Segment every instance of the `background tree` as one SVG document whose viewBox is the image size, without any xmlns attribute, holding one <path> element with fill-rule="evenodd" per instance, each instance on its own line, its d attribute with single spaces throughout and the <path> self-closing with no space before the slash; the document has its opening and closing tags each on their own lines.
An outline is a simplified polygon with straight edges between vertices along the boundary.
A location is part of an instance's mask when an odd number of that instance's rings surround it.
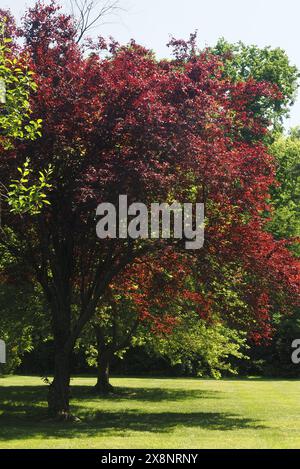
<svg viewBox="0 0 300 469">
<path fill-rule="evenodd" d="M 230 77 L 237 82 L 241 82 L 253 79 L 257 82 L 266 82 L 275 84 L 281 93 L 277 100 L 274 100 L 272 96 L 266 96 L 252 103 L 249 103 L 254 114 L 259 114 L 265 118 L 267 122 L 272 122 L 274 129 L 282 129 L 283 119 L 289 115 L 290 107 L 294 104 L 299 84 L 299 71 L 296 66 L 291 65 L 288 57 L 284 50 L 277 48 L 273 49 L 269 47 L 260 48 L 255 45 L 247 45 L 242 42 L 234 43 L 230 43 L 222 38 L 217 42 L 216 46 L 211 48 L 212 52 L 223 59 L 224 63 L 224 75 Z"/>
<path fill-rule="evenodd" d="M 289 249 L 299 258 L 299 237 L 300 233 L 299 216 L 299 198 L 300 190 L 299 165 L 300 159 L 299 132 L 297 128 L 290 130 L 289 136 L 279 133 L 270 147 L 270 150 L 276 159 L 276 171 L 278 184 L 271 189 L 271 199 L 273 210 L 272 218 L 267 226 L 277 239 L 288 239 L 290 243 Z M 295 306 L 288 315 L 282 313 L 280 309 L 276 310 L 272 318 L 274 333 L 272 341 L 266 345 L 252 346 L 250 351 L 253 365 L 250 372 L 261 373 L 271 375 L 298 376 L 299 372 L 291 360 L 291 345 L 294 339 L 299 337 L 300 330 L 299 313 L 299 307 Z M 241 364 L 241 370 L 249 370 L 249 364 Z"/>
<path fill-rule="evenodd" d="M 46 320 L 45 310 L 47 306 L 44 304 L 41 290 L 26 277 L 26 269 L 12 256 L 7 251 L 2 248 L 0 251 L 1 256 L 0 267 L 0 308 L 1 312 L 0 331 L 0 337 L 5 341 L 7 348 L 7 364 L 1 369 L 7 373 L 11 373 L 20 365 L 24 354 L 30 352 L 36 344 L 46 336 L 46 330 L 50 330 Z"/>
<path fill-rule="evenodd" d="M 251 112 L 255 111 L 255 115 L 259 115 L 267 122 L 272 121 L 275 128 L 281 127 L 283 118 L 288 115 L 289 109 L 293 103 L 298 85 L 299 72 L 295 66 L 290 65 L 288 57 L 282 49 L 272 49 L 268 47 L 262 49 L 254 45 L 248 46 L 240 42 L 236 44 L 231 44 L 221 38 L 211 51 L 222 58 L 224 65 L 224 75 L 237 82 L 254 79 L 258 82 L 270 82 L 276 85 L 281 92 L 276 99 L 271 95 L 262 99 L 256 99 L 251 106 Z M 223 284 L 215 280 L 211 280 L 217 285 L 216 292 L 222 298 L 221 305 L 226 305 L 229 317 L 228 323 L 242 329 L 254 328 L 255 320 L 245 314 L 249 309 L 244 301 L 237 291 L 236 285 L 229 281 L 233 274 L 233 266 L 218 265 L 218 270 L 224 274 L 219 276 L 222 280 Z M 197 54 L 196 34 L 190 36 L 190 42 L 173 40 L 169 44 L 175 46 L 178 60 L 187 60 Z M 288 209 L 285 204 L 281 209 L 283 220 L 280 220 L 279 210 L 276 211 L 275 217 L 272 222 L 273 227 L 276 223 L 281 225 L 281 238 L 289 238 L 288 231 L 283 228 L 282 221 L 287 222 L 286 212 Z M 98 357 L 105 356 L 103 345 L 106 340 L 111 341 L 109 333 L 107 338 L 104 330 L 98 332 L 98 344 L 102 344 L 98 349 Z M 102 370 L 100 359 L 98 365 L 99 373 L 98 384 L 101 389 L 101 381 L 108 380 L 108 363 L 106 359 L 106 373 Z M 118 323 L 126 325 L 128 320 L 128 311 L 118 315 Z M 274 155 L 282 152 L 276 141 L 270 149 Z M 287 173 L 284 178 L 279 168 L 277 172 L 278 179 L 288 181 Z M 290 224 L 294 233 L 297 224 L 293 215 Z M 275 330 L 280 315 L 276 314 L 273 329 Z M 169 341 L 168 345 L 171 349 L 173 335 L 168 335 Z M 203 329 L 199 330 L 200 340 L 204 340 Z M 243 315 L 235 313 L 235 307 L 239 310 L 245 311 Z M 108 315 L 106 319 L 108 323 L 116 321 Z M 298 203 L 291 200 L 294 212 Z M 259 334 L 253 330 L 253 334 L 257 339 Z M 265 324 L 266 330 L 271 328 L 270 324 Z M 174 350 L 176 342 L 176 333 L 174 339 Z M 282 187 L 278 191 L 282 196 Z M 135 335 L 131 340 L 135 343 Z M 201 355 L 200 349 L 198 350 L 199 358 Z M 183 325 L 181 332 L 185 329 Z M 273 321 L 270 316 L 270 323 Z M 284 321 L 291 321 L 285 318 Z M 114 329 L 111 323 L 110 328 Z"/>
<path fill-rule="evenodd" d="M 172 331 L 172 334 L 151 335 L 147 341 L 147 334 L 141 335 L 140 339 L 141 343 L 145 342 L 147 348 L 150 352 L 154 352 L 157 356 L 163 356 L 172 366 L 180 365 L 185 374 L 201 377 L 211 377 L 218 379 L 224 374 L 237 374 L 238 369 L 235 363 L 242 359 L 248 359 L 245 353 L 247 349 L 245 334 L 241 331 L 231 329 L 220 322 L 214 321 L 210 323 L 202 319 L 195 313 L 193 314 L 189 313 L 181 316 L 181 319 Z"/>
<path fill-rule="evenodd" d="M 185 294 L 188 290 L 186 279 L 189 270 L 187 259 L 180 255 L 167 251 L 158 258 L 150 255 L 141 262 L 137 262 L 129 268 L 112 283 L 106 297 L 106 305 L 102 305 L 92 323 L 95 333 L 95 342 L 91 342 L 91 333 L 87 329 L 84 342 L 88 345 L 88 362 L 93 365 L 97 362 L 98 377 L 96 387 L 97 391 L 103 393 L 114 391 L 109 381 L 109 371 L 111 362 L 114 356 L 121 357 L 130 347 L 134 347 L 137 341 L 141 342 L 143 337 L 149 337 L 158 335 L 163 332 L 171 334 L 173 329 L 179 318 L 179 310 L 184 306 L 190 311 L 198 304 L 199 298 L 195 293 L 193 300 L 185 301 Z"/>
<path fill-rule="evenodd" d="M 299 238 L 300 234 L 300 141 L 300 134 L 299 129 L 295 128 L 290 131 L 290 135 L 287 136 L 280 134 L 271 146 L 271 152 L 276 157 L 277 169 L 276 173 L 279 184 L 273 188 L 271 193 L 272 199 L 272 203 L 274 210 L 274 214 L 270 223 L 269 228 L 278 239 L 287 238 Z M 299 256 L 299 242 L 293 245 L 293 249 Z"/>
</svg>

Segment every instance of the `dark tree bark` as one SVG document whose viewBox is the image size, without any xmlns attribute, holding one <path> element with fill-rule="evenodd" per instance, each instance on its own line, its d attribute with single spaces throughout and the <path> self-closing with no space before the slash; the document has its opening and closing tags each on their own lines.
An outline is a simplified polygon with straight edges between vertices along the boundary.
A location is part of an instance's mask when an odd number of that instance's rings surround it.
<svg viewBox="0 0 300 469">
<path fill-rule="evenodd" d="M 70 398 L 70 354 L 65 352 L 64 350 L 57 350 L 55 354 L 55 360 L 54 377 L 53 381 L 49 387 L 48 396 L 48 408 L 49 416 L 61 420 L 69 420 L 73 418 L 70 412 L 69 400 Z"/>
<path fill-rule="evenodd" d="M 101 350 L 99 354 L 98 350 L 98 355 L 97 372 L 98 370 L 97 382 L 95 386 L 95 390 L 100 393 L 106 394 L 115 391 L 109 380 L 110 376 L 110 364 L 112 356 L 111 352 L 108 350 Z"/>
<path fill-rule="evenodd" d="M 97 360 L 97 382 L 95 386 L 96 392 L 103 394 L 107 394 L 114 391 L 114 389 L 109 380 L 110 376 L 110 365 L 113 354 L 110 348 L 106 346 L 102 331 L 100 327 L 95 326 L 96 339 L 97 343 L 97 353 L 98 351 Z"/>
<path fill-rule="evenodd" d="M 95 309 L 100 300 L 101 296 L 108 287 L 110 281 L 119 271 L 123 266 L 122 262 L 110 269 L 102 279 L 96 279 L 93 296 L 86 301 L 78 320 L 72 324 L 72 316 L 70 278 L 70 274 L 66 265 L 71 264 L 71 259 L 67 262 L 62 262 L 62 256 L 60 256 L 60 260 L 54 273 L 59 272 L 58 278 L 54 277 L 55 282 L 54 289 L 49 287 L 46 282 L 41 281 L 48 299 L 51 306 L 52 318 L 52 325 L 55 348 L 55 361 L 54 378 L 49 388 L 48 399 L 48 411 L 51 418 L 55 418 L 59 420 L 76 420 L 70 411 L 69 403 L 70 393 L 70 362 L 76 341 L 88 321 L 92 318 L 95 313 Z M 109 384 L 109 366 L 113 353 L 113 349 L 106 347 L 100 328 L 97 333 L 97 338 L 98 350 L 100 350 L 99 359 L 99 378 L 96 390 L 105 393 L 113 391 L 113 387 Z"/>
<path fill-rule="evenodd" d="M 60 420 L 65 420 L 74 419 L 70 412 L 69 399 L 70 401 L 70 366 L 71 356 L 73 348 L 70 341 L 71 333 L 71 310 L 70 305 L 67 304 L 68 300 L 68 295 L 66 290 L 61 301 L 65 303 L 62 307 L 57 307 L 57 303 L 52 305 L 53 318 L 52 321 L 54 337 L 55 354 L 54 357 L 54 377 L 48 391 L 48 412 L 50 417 Z"/>
</svg>

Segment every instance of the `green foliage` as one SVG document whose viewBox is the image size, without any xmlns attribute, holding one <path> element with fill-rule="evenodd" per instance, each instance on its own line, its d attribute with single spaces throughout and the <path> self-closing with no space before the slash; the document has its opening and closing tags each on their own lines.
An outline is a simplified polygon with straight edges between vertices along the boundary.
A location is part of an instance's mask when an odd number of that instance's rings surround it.
<svg viewBox="0 0 300 469">
<path fill-rule="evenodd" d="M 273 142 L 270 146 L 270 151 L 276 159 L 276 171 L 279 184 L 271 189 L 271 204 L 273 208 L 272 218 L 267 227 L 277 239 L 292 239 L 300 236 L 300 128 L 295 128 L 290 131 L 289 135 L 277 133 Z M 246 362 L 239 368 L 245 372 L 253 372 L 270 376 L 299 377 L 299 367 L 292 363 L 291 358 L 293 340 L 300 337 L 300 311 L 296 306 L 290 315 L 282 315 L 279 310 L 273 314 L 272 323 L 274 331 L 271 343 L 251 347 L 251 360 L 250 371 Z M 299 241 L 291 244 L 292 251 L 299 257 L 300 253 Z"/>
<path fill-rule="evenodd" d="M 14 56 L 9 46 L 12 41 L 4 36 L 5 24 L 0 24 L 0 72 L 1 94 L 1 110 L 0 117 L 1 143 L 4 148 L 8 149 L 13 147 L 15 139 L 26 139 L 33 140 L 38 136 L 42 136 L 40 131 L 42 119 L 34 120 L 30 119 L 31 112 L 30 105 L 30 94 L 36 90 L 37 86 L 33 79 L 34 73 L 27 68 L 24 58 Z"/>
<path fill-rule="evenodd" d="M 21 364 L 21 360 L 24 353 L 32 351 L 36 341 L 41 341 L 48 330 L 47 323 L 44 318 L 45 305 L 41 293 L 40 287 L 36 284 L 32 284 L 26 276 L 24 266 L 13 256 L 1 246 L 0 253 L 0 274 L 1 278 L 0 287 L 0 309 L 1 313 L 0 328 L 0 338 L 5 341 L 7 346 L 7 364 L 2 368 L 6 373 L 12 372 Z M 40 336 L 36 336 L 37 325 L 39 325 L 39 332 Z M 14 282 L 11 282 L 12 272 L 14 276 Z"/>
<path fill-rule="evenodd" d="M 7 364 L 2 368 L 7 373 L 13 372 L 21 363 L 22 357 L 24 353 L 32 351 L 34 346 L 35 332 L 35 328 L 41 319 L 42 312 L 40 292 L 29 285 L 24 284 L 16 286 L 3 283 L 0 284 L 0 307 L 1 311 L 0 332 L 1 339 L 5 341 L 7 346 Z"/>
<path fill-rule="evenodd" d="M 236 331 L 225 326 L 219 322 L 209 324 L 207 321 L 202 320 L 195 314 L 189 313 L 183 317 L 170 335 L 152 335 L 147 343 L 148 347 L 169 360 L 172 365 L 180 364 L 188 374 L 196 375 L 201 377 L 210 376 L 219 379 L 223 373 L 237 374 L 237 370 L 232 364 L 232 358 L 238 359 L 247 358 L 244 352 L 247 348 L 245 333 Z"/>
<path fill-rule="evenodd" d="M 291 359 L 292 349 L 291 345 L 294 340 L 300 338 L 300 311 L 298 307 L 291 316 L 285 317 L 280 320 L 274 340 L 272 351 L 267 368 L 269 368 L 273 375 L 281 375 L 289 377 L 299 377 L 300 373 L 299 364 L 298 366 L 293 363 Z M 274 364 L 276 364 L 276 370 L 274 370 Z"/>
<path fill-rule="evenodd" d="M 42 135 L 41 133 L 42 119 L 31 120 L 30 116 L 31 114 L 30 101 L 30 95 L 37 90 L 37 86 L 33 79 L 34 74 L 28 67 L 25 57 L 19 57 L 14 54 L 10 47 L 11 39 L 5 37 L 5 22 L 0 24 L 0 122 L 1 138 L 0 143 L 4 151 L 12 149 L 18 140 L 34 140 Z M 33 172 L 29 167 L 29 159 L 27 159 L 23 168 L 17 168 L 21 175 L 19 180 L 13 180 L 9 187 L 8 196 L 8 203 L 11 207 L 11 211 L 18 214 L 26 212 L 33 214 L 39 213 L 44 204 L 49 203 L 46 197 L 45 190 L 51 187 L 48 181 L 53 169 L 50 167 L 45 171 L 40 171 L 38 181 L 29 185 L 29 177 Z"/>
<path fill-rule="evenodd" d="M 300 236 L 300 128 L 291 131 L 289 136 L 279 135 L 275 141 L 271 146 L 271 153 L 275 156 L 277 163 L 277 178 L 280 184 L 278 187 L 273 187 L 271 195 L 274 212 L 273 218 L 269 225 L 270 231 L 278 238 L 290 238 Z M 300 254 L 299 245 L 294 247 L 294 251 L 299 255 Z"/>
<path fill-rule="evenodd" d="M 228 42 L 224 39 L 220 39 L 214 48 L 211 49 L 214 54 L 219 55 L 226 60 L 224 70 L 225 75 L 236 81 L 243 81 L 252 78 L 259 82 L 265 81 L 277 85 L 282 94 L 282 98 L 276 101 L 270 101 L 266 98 L 255 103 L 257 113 L 272 121 L 275 127 L 281 126 L 283 118 L 289 114 L 290 106 L 294 103 L 298 86 L 299 72 L 296 66 L 291 65 L 288 57 L 284 50 L 277 48 L 273 49 L 269 47 L 260 48 L 255 45 L 248 46 L 241 42 L 234 44 Z"/>
<path fill-rule="evenodd" d="M 50 204 L 47 199 L 46 190 L 52 187 L 49 183 L 49 180 L 53 171 L 51 166 L 44 172 L 40 171 L 39 174 L 38 183 L 34 183 L 30 184 L 30 176 L 32 176 L 33 171 L 29 166 L 30 161 L 28 158 L 22 167 L 17 168 L 20 174 L 21 174 L 20 179 L 13 180 L 9 187 L 8 198 L 8 203 L 11 208 L 11 212 L 18 214 L 27 212 L 33 215 L 39 214 L 44 204 Z"/>
<path fill-rule="evenodd" d="M 96 346 L 94 326 L 101 330 L 103 341 L 103 346 L 111 350 L 114 356 L 123 359 L 128 349 L 135 345 L 138 336 L 137 313 L 131 302 L 124 298 L 119 302 L 116 308 L 115 299 L 121 300 L 120 295 L 115 295 L 114 300 L 109 304 L 103 305 L 97 309 L 97 313 L 93 321 L 86 329 L 77 343 L 78 350 L 83 347 L 85 351 L 86 361 L 91 368 L 97 366 L 98 351 Z M 143 326 L 141 330 L 146 330 Z"/>
</svg>

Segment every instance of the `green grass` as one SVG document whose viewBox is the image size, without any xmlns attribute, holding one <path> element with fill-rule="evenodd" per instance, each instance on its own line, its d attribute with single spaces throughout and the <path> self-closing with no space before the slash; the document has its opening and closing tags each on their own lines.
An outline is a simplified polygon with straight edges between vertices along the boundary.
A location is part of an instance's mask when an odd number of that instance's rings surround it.
<svg viewBox="0 0 300 469">
<path fill-rule="evenodd" d="M 0 448 L 93 448 L 97 449 L 136 448 L 300 448 L 300 381 L 250 379 L 244 380 L 220 380 L 128 378 L 113 379 L 112 383 L 119 388 L 116 395 L 106 398 L 100 398 L 92 394 L 90 387 L 95 383 L 92 378 L 77 378 L 72 381 L 72 410 L 82 419 L 81 423 L 55 423 L 44 420 L 45 412 L 46 387 L 39 378 L 14 376 L 0 379 Z"/>
</svg>

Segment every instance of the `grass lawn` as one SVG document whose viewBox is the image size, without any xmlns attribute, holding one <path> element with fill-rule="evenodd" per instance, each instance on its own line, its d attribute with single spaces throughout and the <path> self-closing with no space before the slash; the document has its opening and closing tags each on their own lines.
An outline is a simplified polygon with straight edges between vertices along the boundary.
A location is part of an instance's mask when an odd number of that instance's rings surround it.
<svg viewBox="0 0 300 469">
<path fill-rule="evenodd" d="M 13 376 L 0 379 L 0 448 L 85 448 L 89 449 L 144 448 L 300 448 L 300 381 L 269 380 L 253 379 L 220 380 L 129 378 L 112 379 L 112 383 L 119 388 L 116 395 L 106 398 L 100 398 L 92 394 L 90 386 L 96 382 L 90 378 L 77 378 L 72 381 L 72 401 L 73 411 L 83 420 L 79 423 L 67 423 L 59 424 L 43 420 L 45 409 L 46 387 L 39 378 Z"/>
</svg>

